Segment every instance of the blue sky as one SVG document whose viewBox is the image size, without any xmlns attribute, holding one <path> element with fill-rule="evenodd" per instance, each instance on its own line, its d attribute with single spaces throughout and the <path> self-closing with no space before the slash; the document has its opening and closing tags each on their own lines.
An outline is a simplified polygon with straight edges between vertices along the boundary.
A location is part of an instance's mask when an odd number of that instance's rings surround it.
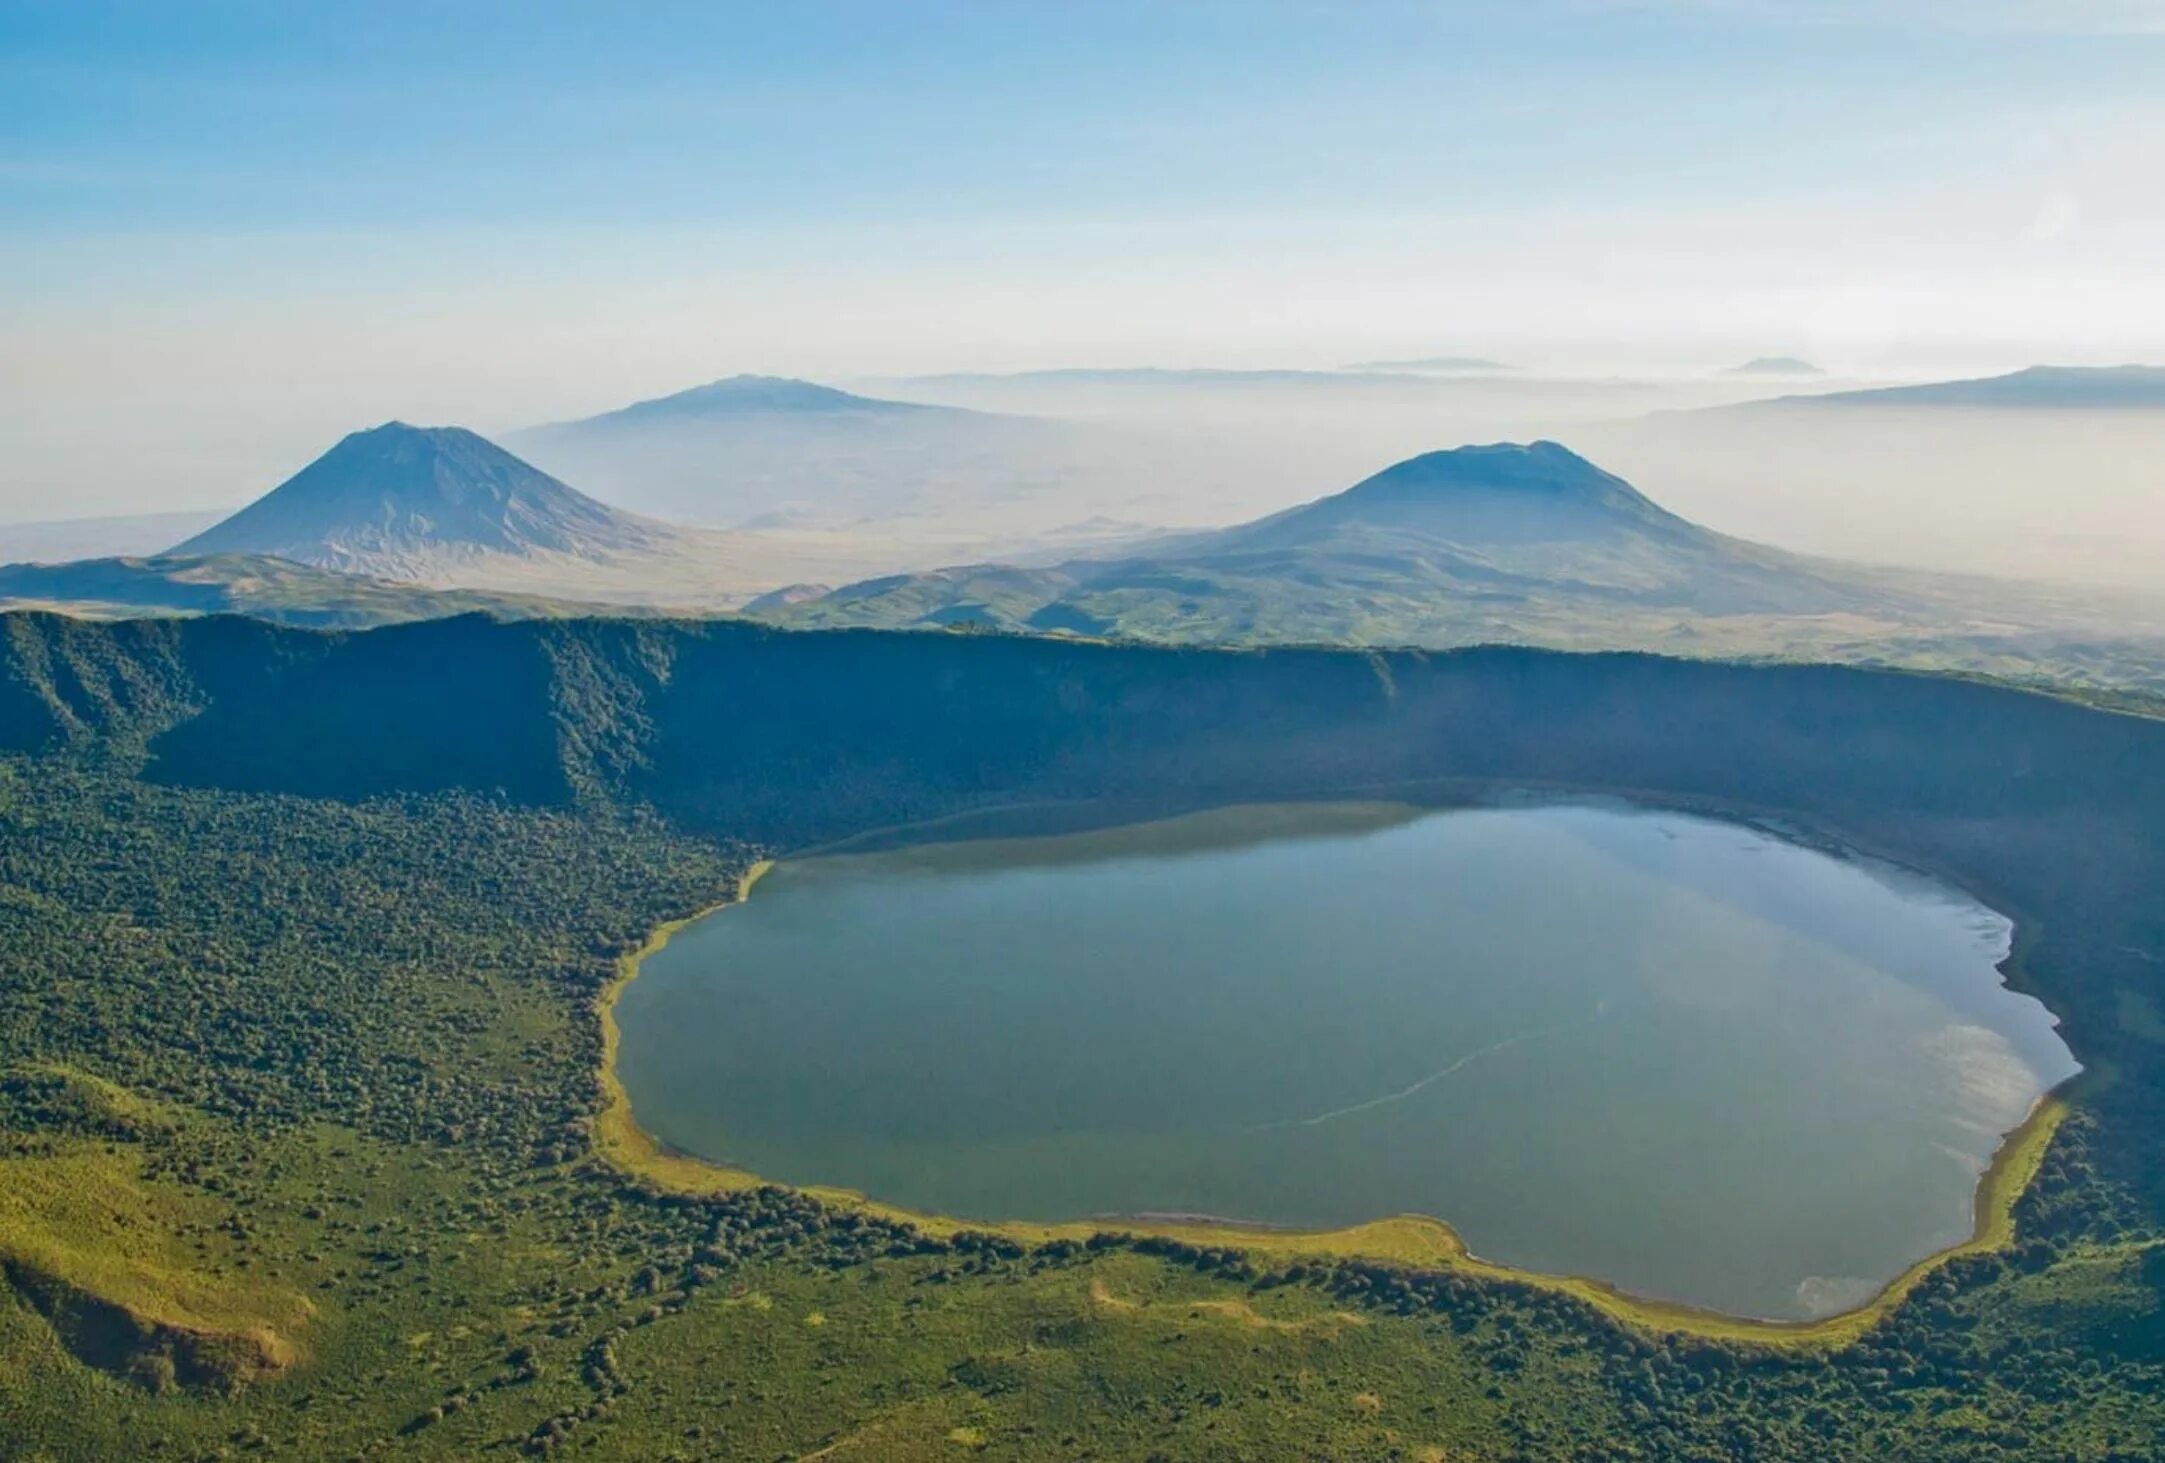
<svg viewBox="0 0 2165 1463">
<path fill-rule="evenodd" d="M 1811 350 L 1857 366 L 2165 354 L 2157 259 L 2165 243 L 2165 0 L 1695 0 L 1538 0 L 1517 4 L 705 4 L 0 4 L 0 355 L 1 494 L 88 490 L 113 464 L 80 448 L 112 401 L 156 416 L 156 441 L 291 432 L 404 411 L 510 424 L 746 368 L 828 375 L 984 366 L 1189 362 L 1321 364 L 1370 355 L 1465 350 L 1570 366 L 1717 361 L 1745 348 Z"/>
<path fill-rule="evenodd" d="M 2103 24 L 2140 6 L 2038 5 L 2034 25 L 2011 23 L 2022 7 L 1916 5 L 1908 24 L 1863 23 L 1875 6 L 1670 4 L 854 4 L 661 6 L 189 4 L 120 6 L 71 3 L 0 7 L 0 180 L 9 228 L 52 239 L 153 230 L 205 231 L 530 226 L 835 224 L 902 211 L 923 220 L 1277 213 L 1316 208 L 1371 210 L 1396 198 L 1477 210 L 1564 188 L 1590 201 L 1737 198 L 1858 183 L 1875 162 L 1930 173 L 1994 166 L 1989 135 L 2008 114 L 2156 102 L 2161 45 Z M 1955 22 L 1975 8 L 2006 23 Z"/>
</svg>

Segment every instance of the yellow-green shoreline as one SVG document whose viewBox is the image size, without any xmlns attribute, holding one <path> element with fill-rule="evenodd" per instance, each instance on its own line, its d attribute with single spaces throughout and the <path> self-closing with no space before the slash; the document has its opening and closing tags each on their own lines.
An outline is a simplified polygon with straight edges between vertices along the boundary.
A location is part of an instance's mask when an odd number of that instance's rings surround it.
<svg viewBox="0 0 2165 1463">
<path fill-rule="evenodd" d="M 1860 1307 L 1806 1322 L 1754 1319 L 1628 1294 L 1598 1279 L 1521 1270 L 1474 1256 L 1448 1222 L 1412 1213 L 1333 1230 L 1309 1231 L 1185 1221 L 974 1222 L 883 1203 L 857 1191 L 831 1186 L 794 1186 L 820 1201 L 908 1224 L 943 1238 L 965 1230 L 994 1233 L 1031 1245 L 1064 1238 L 1079 1241 L 1109 1230 L 1227 1248 L 1283 1259 L 1371 1260 L 1428 1269 L 1443 1269 L 1565 1293 L 1628 1325 L 1658 1331 L 1781 1347 L 1830 1349 L 1847 1345 L 1873 1328 L 1938 1268 L 1958 1258 L 2006 1249 L 2014 1237 L 2013 1208 L 2036 1175 L 2077 1091 L 2106 1077 L 2086 1073 L 2040 1097 L 2022 1123 L 2004 1137 L 1977 1184 L 1971 1237 L 1915 1262 Z M 675 1151 L 639 1127 L 616 1069 L 620 1035 L 614 1012 L 621 991 L 679 930 L 743 900 L 775 863 L 767 858 L 748 867 L 731 898 L 658 927 L 639 948 L 620 958 L 615 977 L 600 997 L 602 1109 L 595 1122 L 595 1145 L 604 1158 L 626 1173 L 669 1191 L 697 1195 L 740 1191 L 772 1182 L 759 1175 Z M 2019 976 L 2020 922 L 2007 969 L 2011 985 Z"/>
</svg>

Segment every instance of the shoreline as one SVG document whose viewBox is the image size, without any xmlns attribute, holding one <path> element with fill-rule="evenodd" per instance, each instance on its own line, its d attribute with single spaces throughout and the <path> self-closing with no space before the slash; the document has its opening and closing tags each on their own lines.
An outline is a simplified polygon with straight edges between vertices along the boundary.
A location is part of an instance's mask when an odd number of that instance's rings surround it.
<svg viewBox="0 0 2165 1463">
<path fill-rule="evenodd" d="M 826 1185 L 788 1185 L 675 1149 L 639 1126 L 616 1069 L 620 1039 L 615 1003 L 646 960 L 687 926 L 745 901 L 779 856 L 757 860 L 740 877 L 732 897 L 656 927 L 639 947 L 618 959 L 616 975 L 598 997 L 604 1106 L 594 1121 L 595 1152 L 627 1174 L 684 1195 L 730 1193 L 772 1184 L 945 1238 L 964 1231 L 996 1234 L 1029 1245 L 1115 1232 L 1233 1249 L 1280 1259 L 1368 1261 L 1442 1270 L 1569 1295 L 1622 1323 L 1648 1330 L 1790 1348 L 1840 1348 L 1871 1330 L 1939 1268 L 1957 1259 L 2005 1250 L 2014 1240 L 2013 1209 L 2034 1178 L 2076 1094 L 2109 1079 L 2089 1066 L 2035 1098 L 2022 1121 L 2003 1135 L 1976 1183 L 1970 1236 L 1914 1262 L 1855 1307 L 1807 1321 L 1755 1318 L 1632 1294 L 1596 1278 L 1518 1269 L 1476 1256 L 1446 1220 L 1423 1214 L 1400 1214 L 1337 1229 L 1312 1230 L 1212 1216 L 1145 1215 L 1062 1221 L 973 1221 L 884 1203 L 856 1190 Z M 1768 827 L 1783 814 L 1703 799 L 1636 797 L 1628 790 L 1521 786 L 1489 790 L 1490 799 L 1523 792 L 1601 796 Z M 2033 921 L 1989 902 L 2012 926 L 2010 951 L 1998 968 L 2007 988 L 2035 995 L 2021 961 Z M 1962 882 L 1839 839 L 1824 827 L 1788 821 L 1778 825 L 1856 856 L 1881 859 L 1963 888 Z M 967 811 L 915 826 L 936 826 L 1040 804 Z M 812 856 L 852 841 L 846 838 L 790 856 Z M 1401 795 L 1419 786 L 1441 789 L 1446 784 L 1398 784 Z M 1476 796 L 1457 805 L 1490 801 Z"/>
</svg>

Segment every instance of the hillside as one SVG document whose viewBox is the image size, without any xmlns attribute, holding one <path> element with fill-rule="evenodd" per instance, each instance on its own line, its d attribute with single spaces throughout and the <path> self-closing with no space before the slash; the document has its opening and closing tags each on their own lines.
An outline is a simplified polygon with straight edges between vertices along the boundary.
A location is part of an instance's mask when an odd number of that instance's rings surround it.
<svg viewBox="0 0 2165 1463">
<path fill-rule="evenodd" d="M 1710 533 L 1660 508 L 1636 489 L 1555 442 L 1496 444 L 1429 453 L 1391 466 L 1339 493 L 1253 523 L 1178 542 L 1172 553 L 1185 560 L 1269 569 L 1296 560 L 1330 565 L 1338 575 L 1358 575 L 1361 565 L 1390 563 L 1499 584 L 1509 580 L 1643 597 L 1660 594 L 1711 613 L 1799 604 L 1821 610 L 1856 604 L 1858 592 L 1809 575 L 1803 563 Z"/>
<path fill-rule="evenodd" d="M 1161 540 L 1134 557 L 1075 562 L 1021 574 L 991 566 L 847 586 L 799 610 L 816 621 L 883 624 L 952 620 L 980 602 L 987 622 L 1022 628 L 1051 616 L 1092 621 L 1107 631 L 1183 640 L 1283 641 L 1358 640 L 1370 643 L 1449 644 L 1472 638 L 1524 638 L 1571 621 L 1576 633 L 1598 636 L 1619 622 L 1746 615 L 1863 613 L 1890 602 L 1888 593 L 1838 570 L 1710 533 L 1659 508 L 1631 486 L 1553 442 L 1461 448 L 1408 459 L 1329 497 L 1242 526 Z"/>
<path fill-rule="evenodd" d="M 1491 649 L 1446 654 L 1187 650 L 978 635 L 786 634 L 739 623 L 445 620 L 358 633 L 293 631 L 229 617 L 112 623 L 0 614 L 0 920 L 0 1392 L 17 1449 L 54 1457 L 665 1456 L 948 1456 L 984 1437 L 1057 1456 L 1402 1456 L 1409 1433 L 1466 1458 L 1715 1457 L 1944 1457 L 2145 1456 L 2165 1397 L 2158 964 L 2165 727 L 1993 687 L 1909 675 Z M 1852 839 L 2023 911 L 2022 987 L 2050 1005 L 2080 1059 L 2114 1076 L 2072 1091 L 1987 1245 L 1932 1268 L 1868 1327 L 1806 1337 L 1667 1312 L 1648 1319 L 1591 1287 L 1510 1277 L 1375 1226 L 1346 1239 L 1223 1230 L 1207 1241 L 1127 1221 L 1079 1239 L 904 1222 L 839 1197 L 748 1185 L 638 1144 L 608 1096 L 604 996 L 656 926 L 731 897 L 758 851 L 994 804 L 1092 798 L 1103 815 L 1402 782 L 1611 787 Z"/>
<path fill-rule="evenodd" d="M 396 422 L 352 434 L 262 498 L 170 551 L 175 557 L 237 553 L 274 556 L 313 567 L 405 580 L 432 581 L 494 559 L 599 563 L 621 557 L 671 552 L 683 542 L 675 529 L 601 504 L 461 427 L 420 428 Z"/>
<path fill-rule="evenodd" d="M 1904 574 L 1797 556 L 1711 532 L 1664 510 L 1627 483 L 1555 443 L 1460 448 L 1407 460 L 1331 497 L 1233 529 L 1162 539 L 1131 555 L 1038 568 L 980 565 L 872 580 L 757 612 L 784 625 L 974 625 L 1198 643 L 1337 643 L 1432 647 L 1506 641 L 1578 649 L 1649 649 L 1691 655 L 1789 656 L 1896 663 L 2128 687 L 2165 686 L 2165 639 L 2152 643 L 2108 610 L 1996 584 Z"/>
<path fill-rule="evenodd" d="M 308 567 L 436 588 L 457 588 L 530 598 L 703 612 L 722 609 L 795 582 L 875 572 L 896 562 L 896 548 L 873 539 L 786 533 L 734 534 L 679 527 L 601 503 L 468 430 L 390 424 L 350 435 L 267 495 L 160 557 L 270 556 Z"/>
<path fill-rule="evenodd" d="M 212 555 L 90 559 L 58 564 L 0 564 L 0 609 L 50 608 L 99 618 L 236 613 L 287 625 L 352 628 L 471 613 L 510 618 L 594 612 L 591 607 L 537 597 L 469 590 L 442 589 L 314 568 L 267 555 L 216 554 Z"/>
<path fill-rule="evenodd" d="M 1854 805 L 1968 802 L 1987 768 L 2036 760 L 1983 734 L 1938 745 L 1952 729 L 1986 715 L 2027 737 L 2066 727 L 2087 749 L 2052 780 L 1999 787 L 1991 799 L 2130 798 L 2121 744 L 2165 750 L 2165 727 L 1968 682 L 1827 667 L 1744 667 L 1628 655 L 1578 656 L 1498 646 L 1451 653 L 1191 650 L 1014 636 L 779 631 L 740 621 L 493 620 L 477 615 L 356 633 L 306 633 L 227 618 L 101 624 L 18 612 L 0 619 L 3 742 L 27 750 L 84 737 L 148 738 L 153 776 L 190 783 L 348 797 L 460 787 L 550 804 L 602 797 L 767 841 L 878 825 L 989 796 L 1124 793 L 1206 799 L 1256 788 L 1459 775 L 1675 787 L 1781 802 L 1783 786 L 1826 778 Z M 1878 753 L 1822 736 L 1827 727 L 1866 714 L 1892 739 Z"/>
</svg>

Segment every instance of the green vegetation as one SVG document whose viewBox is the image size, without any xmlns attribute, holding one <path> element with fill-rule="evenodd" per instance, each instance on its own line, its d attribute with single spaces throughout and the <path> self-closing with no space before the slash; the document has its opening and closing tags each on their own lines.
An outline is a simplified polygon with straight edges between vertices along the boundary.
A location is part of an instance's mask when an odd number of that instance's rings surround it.
<svg viewBox="0 0 2165 1463">
<path fill-rule="evenodd" d="M 0 618 L 0 1458 L 684 1457 L 1938 1458 L 2149 1459 L 2165 1419 L 2165 1052 L 2152 1033 L 2165 957 L 2165 727 L 1987 687 L 1892 675 L 1497 652 L 1442 657 L 1172 652 L 991 637 L 784 636 L 727 625 L 451 621 L 338 637 L 211 620 L 121 626 Z M 603 995 L 655 929 L 731 897 L 762 851 L 972 806 L 1037 797 L 1207 798 L 1421 777 L 1579 782 L 1773 811 L 1949 873 L 2024 921 L 2022 980 L 2064 1016 L 2069 1041 L 2102 1080 L 2076 1092 L 2012 1208 L 2008 1241 L 1937 1266 L 1858 1336 L 1803 1349 L 1659 1328 L 1558 1291 L 1450 1265 L 1154 1234 L 1013 1236 L 931 1227 L 762 1185 L 677 1193 L 603 1155 Z"/>
</svg>

